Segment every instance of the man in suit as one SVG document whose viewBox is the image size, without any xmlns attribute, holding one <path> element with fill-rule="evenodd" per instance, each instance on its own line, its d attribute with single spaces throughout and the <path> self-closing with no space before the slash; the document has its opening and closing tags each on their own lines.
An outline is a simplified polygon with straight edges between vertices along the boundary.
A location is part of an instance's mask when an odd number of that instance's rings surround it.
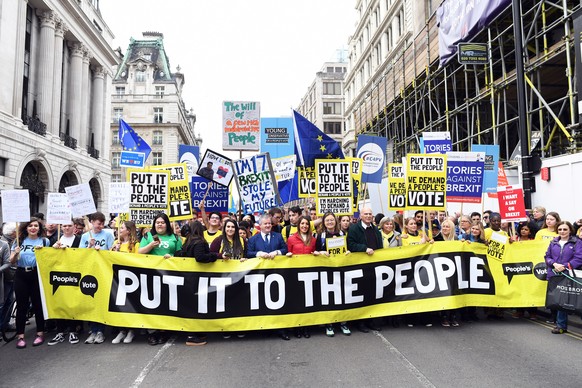
<svg viewBox="0 0 582 388">
<path fill-rule="evenodd" d="M 256 257 L 266 259 L 272 259 L 276 256 L 282 255 L 286 255 L 288 248 L 281 234 L 276 232 L 272 232 L 272 218 L 270 214 L 266 213 L 261 216 L 259 223 L 261 232 L 249 238 L 247 256 L 250 258 Z"/>
</svg>

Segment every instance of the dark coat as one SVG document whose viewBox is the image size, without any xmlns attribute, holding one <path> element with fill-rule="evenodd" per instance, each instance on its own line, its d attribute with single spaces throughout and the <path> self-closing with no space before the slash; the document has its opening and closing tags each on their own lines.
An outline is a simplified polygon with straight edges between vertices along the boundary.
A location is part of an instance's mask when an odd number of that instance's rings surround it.
<svg viewBox="0 0 582 388">
<path fill-rule="evenodd" d="M 358 223 L 350 225 L 348 232 L 347 242 L 348 250 L 351 252 L 366 252 L 368 247 L 364 228 L 360 220 Z M 381 233 L 377 227 L 373 225 L 371 225 L 375 233 L 374 233 L 377 243 L 378 250 L 383 247 L 383 246 Z"/>
</svg>

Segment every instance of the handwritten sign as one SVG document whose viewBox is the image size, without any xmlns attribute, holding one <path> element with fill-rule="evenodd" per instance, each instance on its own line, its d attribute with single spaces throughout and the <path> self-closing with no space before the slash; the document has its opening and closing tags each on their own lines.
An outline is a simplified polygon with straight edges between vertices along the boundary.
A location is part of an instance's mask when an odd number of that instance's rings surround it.
<svg viewBox="0 0 582 388">
<path fill-rule="evenodd" d="M 129 182 L 111 182 L 109 188 L 109 213 L 129 213 L 129 207 L 131 191 L 131 186 Z"/>
<path fill-rule="evenodd" d="M 283 157 L 280 158 L 272 159 L 273 168 L 274 172 L 277 182 L 293 179 L 295 175 L 296 163 L 296 155 L 291 155 Z"/>
<path fill-rule="evenodd" d="M 47 215 L 46 219 L 48 224 L 67 224 L 71 223 L 72 219 L 71 210 L 68 201 L 68 197 L 66 193 L 48 193 L 47 202 Z"/>
<path fill-rule="evenodd" d="M 280 204 L 280 200 L 277 186 L 271 163 L 269 153 L 255 155 L 251 157 L 234 161 L 233 165 L 236 173 L 236 177 L 235 181 L 237 185 L 243 205 L 243 210 L 245 214 L 250 214 L 267 210 Z"/>
<path fill-rule="evenodd" d="M 29 193 L 28 189 L 23 190 L 1 190 L 2 202 L 2 218 L 4 222 L 26 222 L 30 221 Z"/>
<path fill-rule="evenodd" d="M 82 183 L 82 184 L 66 187 L 65 189 L 71 209 L 73 217 L 80 217 L 97 212 L 95 205 L 93 196 L 90 188 L 89 183 Z"/>
<path fill-rule="evenodd" d="M 223 129 L 223 150 L 239 150 L 258 151 L 260 147 L 260 102 L 223 101 L 222 105 Z"/>
</svg>

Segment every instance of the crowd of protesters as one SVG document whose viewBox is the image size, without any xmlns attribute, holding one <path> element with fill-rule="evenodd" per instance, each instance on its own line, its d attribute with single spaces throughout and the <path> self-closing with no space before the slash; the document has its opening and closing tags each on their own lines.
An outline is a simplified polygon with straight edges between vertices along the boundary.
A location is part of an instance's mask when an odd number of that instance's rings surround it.
<svg viewBox="0 0 582 388">
<path fill-rule="evenodd" d="M 299 255 L 330 256 L 326 243 L 327 239 L 346 236 L 347 244 L 345 254 L 362 251 L 372 256 L 376 250 L 404 246 L 459 240 L 467 243 L 488 244 L 494 232 L 507 237 L 509 242 L 551 239 L 545 258 L 548 269 L 548 279 L 570 267 L 582 268 L 582 219 L 574 222 L 562 221 L 559 215 L 540 206 L 534 207 L 530 221 L 513 224 L 503 223 L 499 214 L 489 211 L 464 215 L 433 211 L 417 211 L 413 217 L 405 218 L 400 214 L 389 216 L 374 214 L 371 208 L 363 207 L 358 215 L 338 217 L 331 212 L 318 217 L 314 209 L 307 207 L 274 208 L 256 218 L 251 214 L 222 214 L 218 212 L 205 213 L 204 202 L 200 202 L 200 211 L 189 221 L 172 223 L 163 212 L 156 216 L 151 227 L 138 229 L 132 221 L 119 222 L 112 216 L 107 225 L 105 215 L 99 211 L 86 219 L 80 218 L 63 225 L 45 224 L 42 213 L 35 214 L 29 221 L 19 225 L 18 244 L 16 240 L 16 223 L 4 223 L 0 240 L 0 257 L 2 265 L 0 288 L 0 317 L 14 296 L 18 304 L 15 325 L 17 339 L 16 345 L 18 349 L 26 348 L 25 329 L 28 308 L 32 306 L 36 324 L 36 331 L 32 346 L 43 345 L 47 331 L 57 332 L 47 345 L 54 345 L 67 341 L 76 345 L 85 326 L 83 322 L 70 320 L 44 321 L 36 263 L 35 251 L 44 247 L 100 249 L 162 256 L 167 259 L 174 257 L 191 257 L 202 264 L 221 260 L 273 259 L 282 255 Z M 475 307 L 439 312 L 438 318 L 442 327 L 459 327 L 461 321 L 478 321 Z M 434 313 L 421 313 L 389 318 L 388 322 L 395 327 L 402 323 L 408 326 L 421 325 L 431 326 L 437 317 Z M 379 330 L 382 322 L 376 318 L 354 322 L 340 322 L 339 329 L 345 335 L 351 335 L 351 326 L 364 333 L 370 330 Z M 99 344 L 105 341 L 106 325 L 89 321 L 86 344 Z M 551 333 L 560 334 L 567 332 L 568 314 L 561 311 L 553 311 L 547 323 L 556 324 Z M 111 343 L 131 343 L 137 334 L 133 328 L 111 328 L 115 336 Z M 310 328 L 278 329 L 277 335 L 284 340 L 311 336 Z M 149 345 L 163 344 L 167 339 L 169 334 L 160 330 L 146 330 Z M 186 345 L 205 345 L 208 338 L 205 333 L 188 333 Z M 514 310 L 512 317 L 538 319 L 536 308 Z M 504 309 L 483 309 L 488 319 L 504 319 Z M 335 335 L 335 327 L 330 323 L 324 326 L 324 333 L 331 338 Z M 223 333 L 224 338 L 230 338 L 231 333 Z M 245 333 L 235 333 L 239 337 L 244 337 Z M 6 325 L 13 322 L 0 322 Z"/>
</svg>

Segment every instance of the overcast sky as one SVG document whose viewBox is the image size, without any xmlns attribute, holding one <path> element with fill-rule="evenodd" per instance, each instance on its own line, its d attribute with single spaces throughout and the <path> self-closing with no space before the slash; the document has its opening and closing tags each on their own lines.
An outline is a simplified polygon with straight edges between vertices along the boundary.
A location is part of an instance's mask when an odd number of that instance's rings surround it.
<svg viewBox="0 0 582 388">
<path fill-rule="evenodd" d="M 141 40 L 143 31 L 156 31 L 164 34 L 164 44 L 170 60 L 171 71 L 175 72 L 178 64 L 185 78 L 183 97 L 187 108 L 192 107 L 197 116 L 195 131 L 203 137 L 202 150 L 209 148 L 221 152 L 221 102 L 227 100 L 260 101 L 262 117 L 291 116 L 291 108 L 297 107 L 324 62 L 336 60 L 338 49 L 347 49 L 348 39 L 355 29 L 355 0 L 224 0 L 220 1 L 144 0 L 101 0 L 100 7 L 103 18 L 115 35 L 113 49 L 119 46 L 126 52 L 130 37 Z"/>
</svg>

